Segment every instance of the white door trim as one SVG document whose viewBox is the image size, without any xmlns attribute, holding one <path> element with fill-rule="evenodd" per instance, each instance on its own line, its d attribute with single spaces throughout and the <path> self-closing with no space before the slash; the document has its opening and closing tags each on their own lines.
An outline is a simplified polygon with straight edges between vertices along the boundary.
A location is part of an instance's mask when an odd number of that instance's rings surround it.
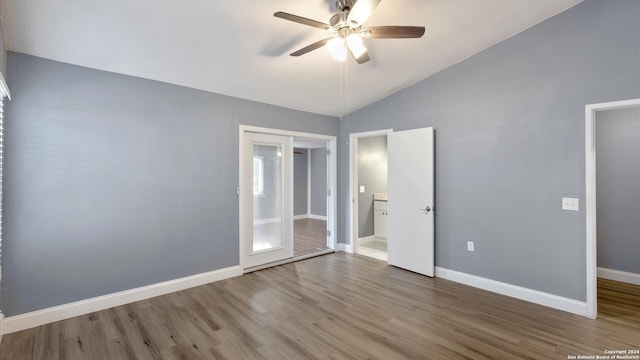
<svg viewBox="0 0 640 360">
<path fill-rule="evenodd" d="M 239 162 L 238 195 L 242 190 L 242 180 L 244 177 L 244 170 L 242 165 L 242 161 L 244 154 L 243 146 L 245 133 L 260 133 L 273 135 L 290 136 L 294 138 L 301 138 L 315 140 L 326 141 L 329 154 L 327 158 L 327 187 L 329 194 L 327 204 L 327 228 L 331 234 L 327 240 L 327 246 L 334 251 L 336 246 L 337 226 L 336 212 L 337 204 L 337 193 L 336 189 L 337 179 L 337 155 L 336 136 L 318 134 L 286 130 L 244 125 L 239 125 Z M 244 272 L 243 255 L 244 245 L 242 239 L 244 238 L 247 226 L 245 226 L 243 218 L 245 209 L 243 203 L 239 201 L 239 250 L 239 266 Z"/>
<path fill-rule="evenodd" d="M 350 233 L 350 247 L 345 246 L 345 252 L 356 253 L 359 245 L 358 236 L 359 229 L 358 218 L 358 163 L 358 139 L 362 138 L 387 135 L 393 132 L 393 129 L 384 129 L 382 130 L 354 133 L 349 133 L 349 160 L 350 164 L 349 171 L 350 186 L 349 193 L 350 209 L 349 213 Z"/>
<path fill-rule="evenodd" d="M 585 316 L 594 319 L 597 317 L 597 251 L 596 190 L 596 135 L 595 124 L 597 112 L 601 111 L 628 108 L 640 106 L 640 99 L 632 99 L 627 100 L 585 105 L 585 178 L 586 196 L 585 200 L 586 222 L 586 277 L 587 307 Z"/>
</svg>

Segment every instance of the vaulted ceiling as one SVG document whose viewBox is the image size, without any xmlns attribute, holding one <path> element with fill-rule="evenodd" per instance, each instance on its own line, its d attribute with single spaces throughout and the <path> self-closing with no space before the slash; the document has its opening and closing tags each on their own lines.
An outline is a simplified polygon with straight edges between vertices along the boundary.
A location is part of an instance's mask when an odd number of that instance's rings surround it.
<svg viewBox="0 0 640 360">
<path fill-rule="evenodd" d="M 413 25 L 426 27 L 426 35 L 419 39 L 365 39 L 372 61 L 358 66 L 351 58 L 342 64 L 334 60 L 324 48 L 299 57 L 290 57 L 289 53 L 327 36 L 325 31 L 275 18 L 273 12 L 283 11 L 325 22 L 336 12 L 335 0 L 254 0 L 242 1 L 196 0 L 181 1 L 165 0 L 0 0 L 0 9 L 7 48 L 14 51 L 86 67 L 146 78 L 309 112 L 337 116 L 364 107 L 425 78 L 581 2 L 583 0 L 383 0 L 365 25 Z"/>
</svg>

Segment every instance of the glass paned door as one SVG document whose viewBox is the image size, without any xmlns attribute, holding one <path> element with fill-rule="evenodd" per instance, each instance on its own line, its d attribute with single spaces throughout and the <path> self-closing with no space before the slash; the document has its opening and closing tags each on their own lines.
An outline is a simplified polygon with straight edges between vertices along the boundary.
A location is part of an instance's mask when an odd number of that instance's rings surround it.
<svg viewBox="0 0 640 360">
<path fill-rule="evenodd" d="M 243 268 L 248 268 L 288 258 L 293 256 L 292 223 L 292 137 L 270 135 L 254 133 L 245 133 L 244 138 L 244 189 L 249 190 L 242 192 L 243 196 L 245 216 L 243 220 L 244 237 L 243 242 L 244 251 Z"/>
</svg>

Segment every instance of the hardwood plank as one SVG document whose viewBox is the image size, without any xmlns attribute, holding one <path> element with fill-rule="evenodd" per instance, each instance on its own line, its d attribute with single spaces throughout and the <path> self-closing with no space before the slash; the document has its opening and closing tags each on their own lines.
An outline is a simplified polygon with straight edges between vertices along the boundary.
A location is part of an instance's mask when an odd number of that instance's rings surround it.
<svg viewBox="0 0 640 360">
<path fill-rule="evenodd" d="M 327 244 L 327 238 L 326 234 L 327 228 L 327 224 L 325 220 L 311 219 L 299 219 L 294 221 L 294 256 L 299 256 L 314 253 L 324 249 L 328 249 Z"/>
<path fill-rule="evenodd" d="M 430 278 L 389 266 L 383 262 L 363 256 L 338 253 L 309 259 L 86 315 L 7 335 L 0 346 L 0 360 L 29 359 L 164 359 L 466 359 L 566 359 L 568 355 L 603 355 L 604 349 L 637 349 L 640 344 L 640 287 L 599 279 L 599 319 L 592 320 L 437 278 Z"/>
</svg>

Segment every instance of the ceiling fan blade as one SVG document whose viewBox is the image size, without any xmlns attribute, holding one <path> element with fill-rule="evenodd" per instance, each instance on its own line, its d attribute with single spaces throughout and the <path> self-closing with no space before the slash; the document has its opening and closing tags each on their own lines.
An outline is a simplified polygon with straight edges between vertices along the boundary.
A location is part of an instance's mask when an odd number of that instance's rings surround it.
<svg viewBox="0 0 640 360">
<path fill-rule="evenodd" d="M 273 16 L 294 22 L 309 26 L 314 27 L 325 30 L 326 30 L 332 27 L 328 24 L 318 21 L 314 20 L 284 12 L 276 12 Z"/>
<path fill-rule="evenodd" d="M 350 11 L 347 20 L 348 24 L 354 23 L 359 26 L 363 24 L 372 14 L 375 9 L 379 4 L 382 0 L 357 0 L 353 7 Z"/>
<path fill-rule="evenodd" d="M 289 55 L 293 56 L 300 56 L 317 49 L 325 45 L 328 41 L 332 39 L 333 38 L 328 38 L 321 40 L 311 44 L 294 52 Z"/>
<path fill-rule="evenodd" d="M 419 38 L 423 36 L 425 32 L 425 27 L 409 26 L 374 26 L 369 28 L 365 29 L 361 32 L 367 37 L 372 38 L 385 38 L 389 39 L 396 38 Z"/>
<path fill-rule="evenodd" d="M 363 64 L 371 60 L 370 59 L 370 58 L 367 51 L 365 49 L 365 51 L 360 57 L 356 57 L 351 49 L 351 48 L 348 47 L 349 51 L 351 55 L 358 64 Z"/>
</svg>

